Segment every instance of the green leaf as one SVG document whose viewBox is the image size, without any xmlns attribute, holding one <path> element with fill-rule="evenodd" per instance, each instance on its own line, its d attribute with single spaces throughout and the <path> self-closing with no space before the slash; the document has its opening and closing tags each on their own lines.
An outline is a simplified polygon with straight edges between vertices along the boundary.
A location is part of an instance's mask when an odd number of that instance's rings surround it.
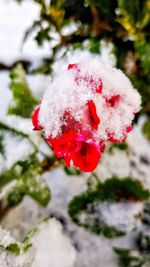
<svg viewBox="0 0 150 267">
<path fill-rule="evenodd" d="M 4 146 L 3 141 L 3 137 L 4 136 L 0 135 L 0 154 L 3 154 L 4 152 Z"/>
<path fill-rule="evenodd" d="M 20 255 L 20 248 L 18 244 L 16 243 L 12 243 L 5 248 L 5 249 L 12 253 L 16 254 L 17 256 Z"/>
<path fill-rule="evenodd" d="M 140 62 L 142 68 L 145 74 L 148 75 L 150 70 L 150 46 L 149 42 L 145 41 L 147 40 L 143 40 L 141 41 L 135 42 L 135 49 L 136 57 Z"/>
<path fill-rule="evenodd" d="M 19 64 L 11 71 L 10 76 L 11 79 L 10 88 L 12 91 L 13 96 L 13 100 L 8 109 L 8 114 L 13 114 L 18 115 L 22 117 L 30 117 L 33 110 L 36 104 L 37 106 L 38 102 L 34 97 L 33 97 L 28 85 L 25 75 L 24 69 L 23 68 L 21 64 Z"/>
<path fill-rule="evenodd" d="M 99 40 L 91 39 L 89 42 L 89 51 L 92 53 L 99 54 L 100 52 L 100 41 Z"/>
<path fill-rule="evenodd" d="M 128 266 L 129 267 L 133 267 L 150 266 L 150 253 L 149 255 L 150 249 L 150 229 L 146 229 L 146 230 L 147 231 L 138 233 L 138 236 L 134 237 L 135 240 L 133 240 L 135 244 L 136 248 L 137 249 L 131 249 L 116 248 L 115 246 L 114 250 L 116 253 L 118 257 L 118 262 L 120 267 L 124 267 Z"/>
<path fill-rule="evenodd" d="M 143 224 L 144 224 L 149 227 L 150 227 L 150 202 L 146 202 L 144 207 L 143 216 L 142 214 Z"/>
<path fill-rule="evenodd" d="M 115 248 L 114 250 L 118 256 L 118 262 L 120 267 L 141 267 L 142 265 L 142 260 L 139 254 L 135 251 L 131 251 L 127 249 L 123 249 Z M 134 255 L 135 253 L 136 255 L 136 256 Z"/>
<path fill-rule="evenodd" d="M 140 232 L 136 241 L 138 247 L 140 251 L 140 252 L 145 253 L 149 253 L 150 251 L 150 230 L 149 228 L 149 232 L 147 228 L 145 232 Z"/>
<path fill-rule="evenodd" d="M 29 195 L 31 197 L 36 201 L 43 206 L 45 206 L 49 203 L 50 197 L 50 190 L 46 183 L 43 179 L 41 175 L 42 175 L 43 171 L 42 167 L 39 162 L 36 155 L 37 154 L 37 150 L 34 144 L 27 135 L 12 128 L 8 126 L 1 122 L 0 123 L 0 136 L 2 136 L 6 144 L 7 138 L 5 141 L 5 135 L 11 140 L 11 144 L 13 144 L 13 140 L 14 138 L 15 145 L 20 144 L 19 145 L 25 142 L 24 145 L 29 145 L 30 151 L 29 149 L 29 153 L 22 158 L 18 158 L 8 170 L 7 165 L 8 150 L 6 155 L 5 146 L 3 148 L 3 153 L 2 158 L 3 157 L 4 164 L 7 163 L 3 171 L 0 175 L 0 189 L 11 181 L 14 180 L 17 182 L 8 189 L 6 198 L 8 202 L 9 206 L 13 206 L 19 204 L 22 200 L 25 195 Z"/>
<path fill-rule="evenodd" d="M 130 35 L 134 35 L 135 39 L 139 40 L 139 39 L 143 38 L 144 34 L 140 31 L 146 26 L 147 26 L 150 20 L 149 9 L 149 5 L 147 0 L 142 0 L 144 1 L 138 0 L 133 1 L 131 0 L 126 1 L 122 0 L 118 0 L 119 13 L 120 15 L 118 19 L 117 20 L 125 29 L 128 33 Z"/>
<path fill-rule="evenodd" d="M 64 165 L 64 170 L 66 174 L 71 176 L 72 175 L 76 175 L 77 176 L 81 174 L 81 171 L 76 168 L 72 167 L 68 168 L 65 166 Z"/>
<path fill-rule="evenodd" d="M 150 141 L 150 119 L 149 119 L 146 121 L 145 122 L 142 128 L 143 133 L 146 138 Z"/>
<path fill-rule="evenodd" d="M 51 37 L 50 39 L 49 30 L 50 32 L 49 26 L 48 28 L 42 29 L 37 32 L 35 39 L 40 47 L 41 46 L 43 45 L 45 41 L 50 41 Z"/>
<path fill-rule="evenodd" d="M 110 153 L 111 151 L 112 153 L 113 149 L 125 150 L 128 150 L 128 145 L 125 141 L 124 143 L 115 143 L 111 144 L 111 147 L 109 149 Z"/>
</svg>

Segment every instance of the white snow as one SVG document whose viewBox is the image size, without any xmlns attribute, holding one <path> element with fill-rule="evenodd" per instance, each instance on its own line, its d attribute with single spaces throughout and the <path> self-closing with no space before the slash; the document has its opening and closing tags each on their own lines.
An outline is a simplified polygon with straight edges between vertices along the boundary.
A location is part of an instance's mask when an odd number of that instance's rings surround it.
<svg viewBox="0 0 150 267">
<path fill-rule="evenodd" d="M 34 152 L 35 149 L 34 148 L 30 141 L 26 138 L 24 138 L 21 136 L 14 136 L 7 132 L 3 134 L 2 133 L 3 138 L 4 152 L 4 157 L 0 156 L 0 173 L 4 171 L 5 170 L 10 169 L 17 161 L 21 160 L 25 160 L 30 155 Z"/>
<path fill-rule="evenodd" d="M 103 180 L 107 179 L 113 176 L 119 177 L 121 178 L 125 177 L 130 176 L 130 170 L 131 172 L 130 163 L 130 159 L 128 154 L 127 151 L 122 151 L 119 149 L 112 149 L 114 150 L 110 153 L 107 151 L 103 153 L 102 158 L 96 170 L 96 172 L 102 181 Z M 120 159 L 121 159 L 119 162 L 117 161 Z"/>
<path fill-rule="evenodd" d="M 126 127 L 131 125 L 135 113 L 140 110 L 141 97 L 133 87 L 128 78 L 124 75 L 122 71 L 112 67 L 99 60 L 99 58 L 97 57 L 90 56 L 83 59 L 82 60 L 79 65 L 80 71 L 74 69 L 60 72 L 55 78 L 44 94 L 41 104 L 39 115 L 39 122 L 44 128 L 47 136 L 57 137 L 61 132 L 61 127 L 66 123 L 62 118 L 67 110 L 75 120 L 82 125 L 82 131 L 90 131 L 90 123 L 86 114 L 87 110 L 87 104 L 88 100 L 92 100 L 96 104 L 97 113 L 101 121 L 97 131 L 93 131 L 92 134 L 98 144 L 102 140 L 107 141 L 108 133 L 111 133 L 115 139 L 122 140 L 126 135 Z M 117 95 L 121 96 L 116 107 L 109 106 L 105 100 Z M 103 86 L 102 92 L 100 95 L 94 91 L 98 85 L 101 79 Z M 94 86 L 89 83 L 91 76 L 94 81 Z M 77 81 L 75 77 L 77 77 Z"/>
<path fill-rule="evenodd" d="M 8 90 L 9 80 L 8 72 L 2 71 L 4 72 L 0 72 L 0 119 L 1 121 L 4 117 L 7 111 L 7 109 L 9 105 L 11 98 L 11 92 L 12 91 Z"/>
<path fill-rule="evenodd" d="M 76 254 L 75 250 L 72 245 L 70 239 L 64 234 L 62 226 L 56 219 L 50 219 L 50 223 L 42 223 L 38 229 L 38 233 L 34 235 L 32 239 L 31 237 L 31 242 L 32 242 L 37 252 L 35 258 L 33 262 L 32 267 L 48 267 L 52 266 L 59 267 L 73 267 L 75 262 Z"/>
<path fill-rule="evenodd" d="M 16 242 L 15 238 L 12 237 L 9 231 L 2 229 L 1 225 L 0 228 L 0 245 L 4 246 L 5 247 L 9 245 L 11 243 L 15 243 Z"/>
<path fill-rule="evenodd" d="M 140 215 L 142 211 L 143 207 L 143 204 L 141 203 L 127 203 L 123 202 L 119 203 L 111 203 L 111 204 L 106 202 L 100 205 L 97 211 L 100 215 L 100 218 L 108 225 L 112 227 L 114 227 L 122 231 L 128 232 L 136 228 L 141 225 Z"/>
<path fill-rule="evenodd" d="M 7 251 L 2 248 L 0 248 L 0 267 L 31 267 L 31 265 L 33 260 L 34 254 L 34 249 L 32 248 L 28 251 L 25 253 L 21 255 L 17 256 L 14 254 L 8 251 Z M 15 243 L 17 243 L 20 247 L 21 245 L 21 243 L 16 241 L 11 235 L 10 232 L 5 230 L 0 227 L 0 245 L 1 245 L 5 248 L 9 245 Z"/>
<path fill-rule="evenodd" d="M 37 226 L 36 230 L 32 237 L 29 239 L 29 243 L 32 244 L 31 248 L 27 252 L 23 252 L 18 256 L 12 253 L 7 252 L 0 248 L 0 266 L 3 267 L 48 267 L 52 266 L 57 267 L 73 267 L 75 262 L 76 256 L 76 252 L 69 238 L 63 231 L 62 225 L 55 219 L 51 219 L 45 222 L 44 222 Z M 0 243 L 5 247 L 10 244 L 17 243 L 21 246 L 24 244 L 15 240 L 8 231 L 4 230 L 0 227 Z"/>
<path fill-rule="evenodd" d="M 11 64 L 15 61 L 19 59 L 31 60 L 35 59 L 37 60 L 45 56 L 49 56 L 49 49 L 48 44 L 41 48 L 39 48 L 34 40 L 33 34 L 27 41 L 21 51 L 23 36 L 25 31 L 31 26 L 33 21 L 38 18 L 39 10 L 40 12 L 39 5 L 32 1 L 28 0 L 24 1 L 20 4 L 14 1 L 8 1 L 4 0 L 4 1 L 1 0 L 0 3 L 0 46 L 0 61 L 7 64 Z"/>
<path fill-rule="evenodd" d="M 53 70 L 55 74 L 56 74 L 60 73 L 60 69 L 62 71 L 66 70 L 66 66 L 68 66 L 68 64 L 72 64 L 77 62 L 79 61 L 83 61 L 86 59 L 84 58 L 89 58 L 91 55 L 91 54 L 88 49 L 89 49 L 89 40 L 85 40 L 83 44 L 83 49 L 78 49 L 80 48 L 74 49 L 73 50 L 70 46 L 70 50 L 69 47 L 67 53 L 62 59 L 58 58 L 54 63 L 53 66 Z M 113 52 L 113 47 L 112 43 L 107 43 L 103 40 L 101 40 L 100 43 L 101 47 L 100 52 L 99 54 L 93 54 L 92 53 L 92 57 L 96 58 L 95 57 L 112 66 L 113 67 L 115 67 L 116 63 L 116 57 L 114 53 Z M 63 48 L 62 50 L 64 51 Z M 62 54 L 62 51 L 61 52 Z"/>
<path fill-rule="evenodd" d="M 18 162 L 17 161 L 26 159 L 30 155 L 34 152 L 34 148 L 32 144 L 31 144 L 27 138 L 23 138 L 18 136 L 14 136 L 12 137 L 9 133 L 5 133 L 4 138 L 3 145 L 4 143 L 5 155 L 5 165 L 6 169 L 8 169 L 12 167 L 14 163 Z"/>
</svg>

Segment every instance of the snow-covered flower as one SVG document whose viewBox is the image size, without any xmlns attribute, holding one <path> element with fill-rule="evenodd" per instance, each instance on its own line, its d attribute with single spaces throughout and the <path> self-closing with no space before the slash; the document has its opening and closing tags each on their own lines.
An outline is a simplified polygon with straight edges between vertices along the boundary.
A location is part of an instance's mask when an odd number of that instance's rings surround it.
<svg viewBox="0 0 150 267">
<path fill-rule="evenodd" d="M 33 124 L 35 130 L 45 130 L 45 137 L 48 143 L 50 144 L 58 158 L 64 158 L 65 164 L 69 167 L 71 162 L 81 170 L 89 172 L 95 169 L 100 159 L 105 146 L 110 142 L 124 142 L 128 134 L 132 129 L 131 123 L 135 115 L 140 109 L 141 99 L 139 94 L 133 87 L 129 80 L 122 71 L 107 65 L 95 58 L 90 62 L 87 60 L 78 64 L 69 64 L 68 69 L 56 76 L 51 85 L 46 91 L 42 99 L 40 106 L 35 111 L 32 117 Z"/>
</svg>

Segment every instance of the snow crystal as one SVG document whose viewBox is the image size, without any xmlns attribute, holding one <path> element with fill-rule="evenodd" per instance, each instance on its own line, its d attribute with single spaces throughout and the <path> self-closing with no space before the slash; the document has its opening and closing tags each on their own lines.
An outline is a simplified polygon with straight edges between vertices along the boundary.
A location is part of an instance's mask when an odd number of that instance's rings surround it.
<svg viewBox="0 0 150 267">
<path fill-rule="evenodd" d="M 118 140 L 122 140 L 127 127 L 131 124 L 135 113 L 139 111 L 140 107 L 141 99 L 139 94 L 133 87 L 131 83 L 121 70 L 114 68 L 96 58 L 89 57 L 79 62 L 80 74 L 79 82 L 75 78 L 77 70 L 73 69 L 64 71 L 57 75 L 49 87 L 46 91 L 42 100 L 39 115 L 39 122 L 44 127 L 47 136 L 57 137 L 61 132 L 62 125 L 64 125 L 63 116 L 66 110 L 69 111 L 76 121 L 80 121 L 86 131 L 90 126 L 86 120 L 85 115 L 85 108 L 89 100 L 91 100 L 95 103 L 97 112 L 101 122 L 99 125 L 98 130 L 93 133 L 94 138 L 96 139 L 97 143 L 101 140 L 107 141 L 108 133 L 112 133 L 114 138 Z M 85 76 L 88 79 L 92 78 L 97 86 L 100 79 L 103 86 L 102 93 L 100 94 L 94 92 L 90 82 L 87 82 Z M 115 107 L 107 105 L 106 100 L 117 95 L 120 97 L 119 101 Z"/>
</svg>

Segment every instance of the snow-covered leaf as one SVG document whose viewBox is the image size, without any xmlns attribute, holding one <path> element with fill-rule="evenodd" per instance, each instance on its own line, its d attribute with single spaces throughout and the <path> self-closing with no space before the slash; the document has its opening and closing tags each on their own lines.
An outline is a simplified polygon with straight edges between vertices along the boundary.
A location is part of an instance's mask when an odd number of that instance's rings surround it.
<svg viewBox="0 0 150 267">
<path fill-rule="evenodd" d="M 10 86 L 11 91 L 12 89 L 13 98 L 12 102 L 9 107 L 8 112 L 8 114 L 13 114 L 24 117 L 30 117 L 34 107 L 38 104 L 38 101 L 33 97 L 28 85 L 25 74 L 24 70 L 21 64 L 19 64 L 13 69 L 12 70 L 10 74 L 11 81 Z"/>
<path fill-rule="evenodd" d="M 25 195 L 29 195 L 41 205 L 46 206 L 50 199 L 50 192 L 49 188 L 46 184 L 42 177 L 42 171 L 40 163 L 37 158 L 37 151 L 34 143 L 30 140 L 29 136 L 12 128 L 11 128 L 3 123 L 0 123 L 0 133 L 2 137 L 1 142 L 3 149 L 3 154 L 0 154 L 0 164 L 1 168 L 0 173 L 0 188 L 7 184 L 13 180 L 15 180 L 15 184 L 11 186 L 7 193 L 7 199 L 10 206 L 16 205 L 22 200 Z"/>
<path fill-rule="evenodd" d="M 142 206 L 137 202 L 148 199 L 150 194 L 148 190 L 144 189 L 142 185 L 138 180 L 134 180 L 129 177 L 122 179 L 118 179 L 117 177 L 113 177 L 109 179 L 102 183 L 98 179 L 94 179 L 95 183 L 92 187 L 93 181 L 93 176 L 91 176 L 88 185 L 88 189 L 83 193 L 73 198 L 70 203 L 68 209 L 69 214 L 72 220 L 77 224 L 96 234 L 101 234 L 109 238 L 121 235 L 130 230 L 138 226 L 139 222 L 136 218 L 141 211 Z M 126 212 L 128 208 L 128 217 L 127 219 Z"/>
</svg>

